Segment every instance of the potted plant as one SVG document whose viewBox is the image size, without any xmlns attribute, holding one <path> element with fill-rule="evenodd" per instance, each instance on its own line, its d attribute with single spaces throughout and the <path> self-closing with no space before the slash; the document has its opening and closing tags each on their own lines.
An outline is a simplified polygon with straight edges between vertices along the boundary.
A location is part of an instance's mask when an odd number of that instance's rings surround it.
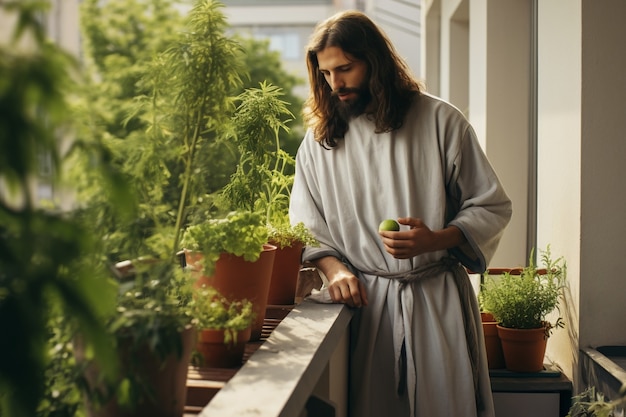
<svg viewBox="0 0 626 417">
<path fill-rule="evenodd" d="M 502 346 L 506 366 L 508 370 L 519 372 L 537 372 L 543 369 L 543 361 L 547 340 L 553 329 L 563 327 L 564 321 L 560 316 L 553 322 L 547 321 L 547 315 L 558 309 L 565 284 L 566 265 L 563 259 L 551 260 L 550 246 L 541 256 L 545 269 L 537 269 L 531 252 L 528 266 L 524 267 L 519 275 L 513 275 L 509 270 L 498 276 L 490 275 L 486 277 L 479 292 L 479 299 L 484 311 L 491 313 L 498 323 L 497 327 Z M 529 346 L 536 346 L 535 350 L 529 350 Z M 515 341 L 524 342 L 521 345 Z"/>
<path fill-rule="evenodd" d="M 251 301 L 245 300 L 229 300 L 212 287 L 202 286 L 196 293 L 189 305 L 190 315 L 194 317 L 193 323 L 198 330 L 198 336 L 196 348 L 200 358 L 194 361 L 195 366 L 206 367 L 229 368 L 241 366 L 246 344 L 250 339 L 254 314 Z"/>
<path fill-rule="evenodd" d="M 498 334 L 497 324 L 498 324 L 494 317 L 491 313 L 485 311 L 481 311 L 481 319 L 487 356 L 488 368 L 491 369 L 501 369 L 505 367 L 505 365 L 501 341 Z"/>
<path fill-rule="evenodd" d="M 261 83 L 259 88 L 250 88 L 238 96 L 239 105 L 233 119 L 235 139 L 240 155 L 239 163 L 236 171 L 220 195 L 229 207 L 236 209 L 244 209 L 263 213 L 269 231 L 268 242 L 278 248 L 272 274 L 268 304 L 290 305 L 294 303 L 295 291 L 301 263 L 300 259 L 303 246 L 316 244 L 316 240 L 303 224 L 290 225 L 288 214 L 288 210 L 295 160 L 281 148 L 279 137 L 280 130 L 288 130 L 287 123 L 293 116 L 287 108 L 287 103 L 281 100 L 282 92 L 280 88 L 267 83 Z"/>
<path fill-rule="evenodd" d="M 302 265 L 301 259 L 302 251 L 305 246 L 316 246 L 318 242 L 302 222 L 294 225 L 289 224 L 287 216 L 285 218 L 282 222 L 276 220 L 268 226 L 269 232 L 269 243 L 278 247 L 270 282 L 270 287 L 268 297 L 268 304 L 280 308 L 285 308 L 294 304 L 299 275 Z"/>
<path fill-rule="evenodd" d="M 486 349 L 488 365 L 489 369 L 501 369 L 505 368 L 504 355 L 503 357 L 502 344 L 498 333 L 497 322 L 492 313 L 488 312 L 482 304 L 480 294 L 478 300 L 481 313 L 481 319 Z M 487 276 L 499 276 L 506 272 L 516 276 L 521 274 L 522 268 L 489 268 L 481 277 L 481 286 Z"/>
<path fill-rule="evenodd" d="M 190 281 L 176 272 L 176 266 L 170 261 L 149 260 L 117 264 L 120 280 L 117 312 L 107 318 L 109 333 L 115 336 L 115 347 L 123 372 L 103 379 L 100 362 L 91 360 L 87 347 L 82 345 L 80 338 L 74 343 L 76 360 L 84 367 L 84 388 L 87 394 L 87 413 L 90 417 L 151 416 L 183 416 L 186 399 L 186 387 L 187 373 L 196 336 L 192 321 L 193 317 L 188 315 L 187 307 L 191 299 L 191 286 Z"/>
<path fill-rule="evenodd" d="M 258 212 L 240 210 L 229 213 L 226 217 L 219 219 L 210 219 L 202 223 L 191 225 L 184 231 L 181 243 L 185 249 L 186 265 L 196 271 L 194 275 L 196 287 L 208 286 L 214 288 L 221 294 L 231 300 L 248 300 L 252 302 L 255 319 L 252 328 L 251 340 L 257 340 L 261 337 L 273 264 L 277 247 L 267 244 L 268 233 L 263 216 Z"/>
</svg>

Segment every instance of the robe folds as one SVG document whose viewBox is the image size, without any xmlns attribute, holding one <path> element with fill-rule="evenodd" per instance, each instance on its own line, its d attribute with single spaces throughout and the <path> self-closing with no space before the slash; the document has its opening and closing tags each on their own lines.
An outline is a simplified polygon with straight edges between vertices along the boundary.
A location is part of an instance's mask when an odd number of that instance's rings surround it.
<svg viewBox="0 0 626 417">
<path fill-rule="evenodd" d="M 364 114 L 351 120 L 348 131 L 337 147 L 324 150 L 308 130 L 297 153 L 295 179 L 291 195 L 290 216 L 292 223 L 303 222 L 320 242 L 320 246 L 304 248 L 303 262 L 332 254 L 342 260 L 364 284 L 370 304 L 357 310 L 350 327 L 349 415 L 353 417 L 492 417 L 494 412 L 480 316 L 475 296 L 464 298 L 459 290 L 459 269 L 464 280 L 470 280 L 462 268 L 430 268 L 434 271 L 407 283 L 394 278 L 450 258 L 475 272 L 485 271 L 512 213 L 511 203 L 475 136 L 474 130 L 459 110 L 439 98 L 423 93 L 415 98 L 402 127 L 391 132 L 375 133 L 374 123 Z M 418 217 L 433 231 L 452 225 L 459 227 L 468 241 L 464 245 L 450 250 L 426 253 L 410 259 L 396 259 L 386 252 L 378 232 L 378 225 L 384 218 Z M 471 358 L 463 313 L 469 311 L 470 324 L 476 329 L 477 364 Z"/>
</svg>

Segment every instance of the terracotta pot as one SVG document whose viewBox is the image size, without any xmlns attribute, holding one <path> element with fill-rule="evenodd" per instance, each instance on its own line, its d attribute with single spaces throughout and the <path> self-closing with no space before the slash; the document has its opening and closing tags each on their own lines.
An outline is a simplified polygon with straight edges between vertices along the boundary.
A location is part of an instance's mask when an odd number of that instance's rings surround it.
<svg viewBox="0 0 626 417">
<path fill-rule="evenodd" d="M 251 327 L 236 333 L 236 338 L 228 343 L 225 343 L 225 330 L 205 329 L 201 330 L 198 335 L 198 340 L 196 344 L 196 348 L 203 358 L 202 366 L 214 368 L 232 368 L 241 366 L 245 350 L 246 343 L 250 340 L 251 334 Z"/>
<path fill-rule="evenodd" d="M 262 332 L 266 309 L 273 266 L 276 252 L 276 246 L 266 244 L 258 260 L 254 262 L 245 261 L 244 258 L 225 253 L 221 255 L 216 263 L 214 274 L 210 277 L 199 275 L 195 284 L 198 287 L 205 285 L 215 288 L 219 293 L 229 300 L 249 300 L 253 305 L 255 316 L 251 332 L 251 341 L 255 341 L 260 339 Z M 202 269 L 196 264 L 201 254 L 185 251 L 187 264 L 197 271 Z"/>
<path fill-rule="evenodd" d="M 544 328 L 532 329 L 515 329 L 507 328 L 497 325 L 498 334 L 501 340 L 503 353 L 507 370 L 515 372 L 538 372 L 543 370 L 543 363 L 547 342 Z"/>
<path fill-rule="evenodd" d="M 482 312 L 481 317 L 486 349 L 488 365 L 488 369 L 500 369 L 505 368 L 505 363 L 502 348 L 501 341 L 498 335 L 497 323 L 491 314 Z"/>
<path fill-rule="evenodd" d="M 301 242 L 295 242 L 290 246 L 277 249 L 273 267 L 268 298 L 268 305 L 290 305 L 294 304 L 299 272 L 301 267 L 301 257 L 303 245 Z"/>
<path fill-rule="evenodd" d="M 145 388 L 145 392 L 139 393 L 138 405 L 133 409 L 120 406 L 115 397 L 102 406 L 98 406 L 88 401 L 86 405 L 86 412 L 88 417 L 183 417 L 186 402 L 187 384 L 187 375 L 197 333 L 196 328 L 188 328 L 181 335 L 183 349 L 182 354 L 179 358 L 176 353 L 169 354 L 166 358 L 162 359 L 147 346 L 142 348 L 131 358 L 126 344 L 122 343 L 119 352 L 122 369 L 128 369 L 130 361 L 134 362 L 133 367 L 137 372 L 133 377 L 149 385 Z M 87 367 L 85 377 L 92 389 L 103 391 L 99 386 L 99 370 L 97 364 L 92 364 Z M 79 342 L 76 356 L 78 361 L 84 360 L 83 350 Z"/>
</svg>

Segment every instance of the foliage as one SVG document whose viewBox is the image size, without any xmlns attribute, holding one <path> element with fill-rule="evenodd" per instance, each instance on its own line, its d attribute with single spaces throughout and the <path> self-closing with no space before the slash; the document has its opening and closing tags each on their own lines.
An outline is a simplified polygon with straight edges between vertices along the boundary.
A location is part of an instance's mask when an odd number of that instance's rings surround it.
<svg viewBox="0 0 626 417">
<path fill-rule="evenodd" d="M 183 29 L 183 18 L 173 5 L 172 0 L 108 0 L 104 2 L 97 0 L 83 0 L 80 7 L 80 18 L 83 54 L 86 68 L 91 79 L 90 88 L 84 92 L 92 103 L 90 107 L 98 112 L 92 116 L 100 129 L 112 138 L 123 139 L 137 132 L 143 134 L 147 126 L 144 120 L 138 117 L 127 119 L 133 108 L 134 97 L 150 92 L 139 83 L 156 54 L 163 51 L 176 39 L 177 33 Z"/>
<path fill-rule="evenodd" d="M 221 195 L 233 209 L 264 212 L 267 226 L 271 229 L 271 238 L 282 246 L 288 246 L 295 238 L 305 243 L 312 243 L 316 240 L 302 224 L 292 228 L 289 223 L 288 212 L 290 193 L 294 178 L 291 168 L 295 166 L 295 159 L 282 149 L 279 139 L 279 132 L 288 130 L 287 123 L 292 115 L 287 108 L 287 103 L 281 100 L 282 90 L 270 84 L 261 83 L 259 88 L 250 88 L 237 97 L 240 103 L 233 120 L 235 128 L 235 141 L 238 147 L 240 157 L 236 172 L 231 177 L 230 181 L 223 190 Z"/>
<path fill-rule="evenodd" d="M 149 261 L 134 261 L 130 275 L 122 276 L 119 289 L 117 310 L 116 314 L 110 317 L 110 329 L 114 334 L 132 338 L 135 345 L 141 346 L 146 344 L 163 358 L 171 352 L 181 352 L 180 339 L 176 336 L 191 324 L 192 317 L 188 316 L 186 308 L 192 298 L 192 289 L 189 280 L 177 272 L 182 268 L 168 261 Z"/>
<path fill-rule="evenodd" d="M 205 286 L 196 290 L 195 295 L 189 306 L 189 314 L 194 317 L 194 324 L 198 330 L 206 329 L 225 330 L 225 343 L 236 342 L 236 333 L 251 326 L 255 317 L 252 307 L 252 303 L 248 300 L 239 300 L 231 301 L 220 294 L 213 288 Z"/>
<path fill-rule="evenodd" d="M 189 316 L 187 308 L 192 297 L 192 289 L 190 280 L 182 274 L 182 269 L 168 260 L 139 259 L 132 262 L 124 262 L 117 265 L 120 276 L 117 310 L 114 314 L 108 316 L 108 331 L 115 336 L 112 345 L 118 352 L 125 352 L 122 372 L 97 381 L 86 378 L 84 373 L 79 374 L 78 382 L 91 403 L 101 405 L 106 403 L 114 397 L 119 405 L 125 407 L 136 407 L 142 398 L 149 398 L 152 394 L 152 385 L 154 381 L 146 380 L 142 357 L 149 351 L 162 361 L 173 353 L 179 358 L 183 355 L 183 331 L 191 328 L 193 318 Z M 85 353 L 87 349 L 80 349 L 80 353 L 75 350 L 79 369 L 83 370 L 95 365 L 99 370 L 101 362 Z"/>
<path fill-rule="evenodd" d="M 68 336 L 73 332 L 71 325 L 62 314 L 57 314 L 50 317 L 50 322 L 48 327 L 50 336 L 49 341 L 49 352 L 50 360 L 45 371 L 46 387 L 45 394 L 37 409 L 37 417 L 66 417 L 73 416 L 78 417 L 83 415 L 83 399 L 82 394 L 76 382 L 80 379 L 80 369 L 76 363 L 73 344 Z"/>
<path fill-rule="evenodd" d="M 596 390 L 593 386 L 589 387 L 584 391 L 578 395 L 573 397 L 573 402 L 566 417 L 618 417 L 624 415 L 623 410 L 626 405 L 626 385 L 623 385 L 620 389 L 618 398 L 611 401 L 605 400 L 604 394 Z"/>
<path fill-rule="evenodd" d="M 305 80 L 289 73 L 282 66 L 280 55 L 277 51 L 269 51 L 269 41 L 246 37 L 236 37 L 242 46 L 244 53 L 242 59 L 249 75 L 244 81 L 242 88 L 243 91 L 253 88 L 257 88 L 261 82 L 281 87 L 283 94 L 282 99 L 288 103 L 293 119 L 288 130 L 281 129 L 278 133 L 280 142 L 280 147 L 291 156 L 295 155 L 304 134 L 303 124 L 301 114 L 304 100 L 293 92 L 297 87 L 305 84 Z M 241 91 L 233 95 L 239 95 Z"/>
<path fill-rule="evenodd" d="M 235 108 L 232 98 L 242 90 L 241 77 L 245 78 L 244 58 L 262 69 L 264 60 L 247 56 L 239 44 L 224 35 L 227 27 L 218 2 L 198 0 L 185 25 L 168 0 L 85 0 L 80 2 L 84 53 L 88 77 L 82 81 L 79 66 L 63 51 L 46 41 L 42 17 L 48 2 L 44 0 L 0 1 L 0 11 L 17 14 L 13 43 L 0 49 L 0 317 L 0 351 L 6 355 L 0 364 L 0 414 L 18 417 L 37 415 L 70 415 L 77 410 L 76 392 L 69 383 L 76 377 L 70 340 L 75 331 L 84 336 L 106 375 L 114 375 L 116 362 L 109 331 L 128 332 L 151 341 L 156 349 L 171 349 L 163 343 L 177 339 L 159 331 L 159 324 L 172 318 L 171 332 L 191 319 L 180 312 L 185 299 L 170 274 L 180 229 L 191 220 L 206 214 L 214 193 L 226 184 L 238 156 L 228 141 L 230 118 Z M 74 213 L 61 213 L 56 202 L 44 202 L 54 210 L 42 210 L 32 197 L 29 182 L 38 175 L 39 160 L 50 159 L 52 170 L 51 186 L 77 192 L 80 209 Z M 162 260 L 160 271 L 139 270 L 131 280 L 112 281 L 106 265 L 125 259 L 137 260 L 142 256 Z M 269 65 L 265 71 L 274 75 L 285 73 Z M 84 84 L 73 85 L 69 73 Z M 71 142 L 69 154 L 59 152 Z M 16 45 L 30 45 L 23 50 Z M 120 310 L 114 311 L 117 300 Z"/>
<path fill-rule="evenodd" d="M 110 372 L 114 368 L 113 353 L 108 347 L 103 317 L 114 308 L 115 287 L 103 268 L 91 231 L 80 222 L 60 210 L 57 201 L 37 201 L 31 187 L 31 181 L 39 176 L 40 160 L 47 159 L 51 167 L 51 177 L 46 179 L 51 186 L 58 187 L 66 169 L 61 151 L 65 141 L 74 129 L 70 101 L 76 87 L 71 76 L 77 69 L 75 62 L 65 51 L 47 41 L 40 17 L 48 4 L 38 1 L 0 2 L 0 12 L 15 16 L 16 23 L 10 43 L 0 47 L 0 180 L 3 185 L 0 191 L 0 340 L 0 414 L 13 417 L 33 416 L 43 398 L 51 364 L 48 346 L 49 326 L 61 314 L 78 327 Z M 121 195 L 114 170 L 101 170 L 101 178 L 105 186 Z M 95 147 L 85 149 L 93 161 L 101 161 L 102 156 Z M 94 169 L 103 169 L 101 165 L 94 164 Z"/>
<path fill-rule="evenodd" d="M 268 234 L 270 243 L 280 248 L 288 247 L 292 246 L 295 242 L 300 242 L 306 246 L 318 246 L 319 243 L 304 224 L 303 222 L 292 225 L 288 223 L 272 224 L 268 227 Z"/>
<path fill-rule="evenodd" d="M 240 209 L 252 211 L 261 210 L 270 218 L 275 206 L 284 206 L 287 198 L 282 192 L 291 186 L 291 178 L 283 173 L 286 167 L 295 163 L 292 157 L 281 151 L 278 136 L 280 130 L 288 130 L 286 123 L 293 117 L 287 108 L 287 103 L 281 100 L 282 90 L 270 84 L 261 83 L 259 88 L 250 88 L 238 96 L 239 105 L 233 119 L 235 130 L 234 140 L 237 145 L 240 157 L 236 172 L 232 175 L 229 183 L 224 189 L 222 194 L 234 209 Z"/>
<path fill-rule="evenodd" d="M 88 201 L 94 227 L 105 231 L 103 243 L 111 259 L 125 259 L 157 253 L 172 242 L 183 176 L 188 166 L 181 153 L 188 149 L 194 153 L 193 177 L 187 188 L 187 204 L 181 223 L 185 225 L 228 212 L 215 205 L 213 196 L 227 184 L 238 159 L 238 152 L 226 133 L 234 107 L 233 99 L 247 87 L 256 86 L 264 80 L 285 87 L 286 95 L 294 114 L 299 114 L 303 102 L 290 92 L 300 81 L 282 68 L 278 54 L 270 51 L 267 42 L 251 39 L 223 36 L 227 27 L 218 2 L 199 1 L 190 13 L 196 22 L 185 21 L 178 13 L 171 0 L 84 0 L 81 7 L 81 19 L 90 83 L 84 94 L 90 111 L 82 116 L 89 121 L 84 134 L 102 138 L 111 156 L 109 163 L 123 170 L 138 202 L 138 214 L 130 218 L 119 218 L 103 198 L 98 178 L 90 175 L 89 160 L 77 165 L 75 181 L 81 185 L 83 200 Z M 289 132 L 281 130 L 280 141 L 294 153 L 302 136 L 300 129 Z M 196 119 L 197 124 L 192 123 L 190 103 L 203 104 L 199 97 L 212 98 L 211 103 L 204 103 L 206 120 Z M 184 142 L 184 131 L 193 132 L 192 127 L 200 133 L 195 148 L 189 146 L 194 142 L 190 134 Z M 195 73 L 207 75 L 210 79 L 195 77 Z M 198 94 L 195 102 L 192 93 Z"/>
<path fill-rule="evenodd" d="M 186 249 L 203 253 L 202 265 L 205 275 L 212 275 L 217 261 L 222 253 L 227 253 L 237 256 L 243 257 L 246 261 L 253 262 L 259 259 L 263 246 L 268 240 L 268 232 L 262 215 L 258 212 L 242 211 L 233 211 L 224 218 L 218 219 L 210 219 L 202 223 L 189 226 L 183 233 L 182 244 Z"/>
<path fill-rule="evenodd" d="M 146 346 L 162 358 L 173 352 L 182 353 L 181 332 L 192 323 L 187 306 L 192 299 L 189 279 L 178 273 L 181 268 L 175 261 L 180 246 L 181 230 L 186 223 L 189 213 L 207 196 L 206 177 L 211 175 L 210 155 L 219 149 L 228 129 L 231 114 L 235 110 L 229 93 L 240 84 L 241 63 L 238 57 L 240 47 L 224 34 L 227 26 L 219 3 L 206 0 L 196 1 L 185 22 L 185 26 L 162 52 L 155 55 L 152 61 L 139 66 L 136 72 L 129 75 L 136 87 L 133 107 L 124 122 L 135 125 L 131 133 L 117 137 L 106 133 L 106 146 L 112 156 L 111 163 L 122 171 L 136 196 L 137 214 L 133 217 L 116 216 L 98 196 L 100 192 L 95 179 L 84 180 L 82 217 L 102 227 L 105 233 L 103 251 L 119 273 L 118 307 L 116 313 L 108 316 L 108 330 L 115 336 L 117 344 L 127 346 L 133 353 Z M 88 391 L 92 401 L 107 400 L 102 395 L 118 394 L 118 401 L 132 405 L 147 388 L 130 362 L 125 368 L 120 378 L 112 378 L 104 390 Z M 78 167 L 83 169 L 90 160 L 82 160 Z M 168 4 L 156 1 L 152 4 Z"/>
<path fill-rule="evenodd" d="M 530 254 L 528 266 L 524 267 L 520 275 L 516 276 L 506 272 L 497 278 L 487 275 L 479 293 L 479 300 L 483 310 L 492 313 L 498 323 L 504 327 L 522 329 L 529 329 L 546 327 L 547 335 L 553 327 L 563 327 L 562 318 L 558 318 L 555 323 L 546 322 L 546 316 L 558 307 L 566 281 L 566 266 L 562 257 L 552 261 L 549 245 L 542 255 L 542 261 L 546 270 L 539 270 L 533 260 L 533 253 Z"/>
<path fill-rule="evenodd" d="M 78 164 L 77 177 L 84 185 L 83 196 L 99 228 L 107 231 L 104 241 L 111 258 L 119 260 L 147 256 L 163 257 L 174 252 L 180 237 L 179 232 L 199 209 L 211 204 L 211 195 L 226 183 L 235 163 L 234 152 L 226 139 L 231 115 L 234 110 L 231 93 L 241 87 L 241 75 L 245 73 L 240 56 L 242 47 L 225 35 L 227 25 L 219 2 L 197 1 L 182 25 L 176 28 L 175 36 L 149 45 L 162 50 L 148 56 L 109 35 L 110 31 L 87 31 L 88 35 L 94 33 L 110 36 L 105 43 L 100 37 L 90 43 L 101 41 L 105 47 L 88 49 L 95 52 L 92 61 L 112 64 L 97 66 L 93 80 L 103 80 L 101 88 L 110 93 L 118 78 L 114 71 L 125 72 L 117 66 L 121 58 L 103 55 L 108 48 L 138 60 L 136 71 L 128 75 L 128 88 L 119 98 L 125 109 L 123 123 L 116 117 L 114 125 L 121 124 L 128 130 L 121 132 L 95 119 L 87 126 L 106 139 L 106 144 L 112 155 L 111 163 L 123 171 L 138 202 L 138 214 L 127 220 L 113 215 L 110 207 L 99 201 L 100 192 L 96 178 L 86 183 L 83 166 Z M 159 18 L 143 25 L 148 30 L 127 33 L 120 27 L 121 38 L 135 39 L 141 45 L 148 42 L 145 38 L 158 31 Z M 152 7 L 162 7 L 157 16 L 170 15 L 170 2 L 151 0 Z M 109 111 L 105 106 L 102 117 L 108 117 Z M 135 6 L 128 11 L 140 13 Z M 174 30 L 168 22 L 168 32 Z M 91 19 L 103 19 L 92 15 Z"/>
</svg>

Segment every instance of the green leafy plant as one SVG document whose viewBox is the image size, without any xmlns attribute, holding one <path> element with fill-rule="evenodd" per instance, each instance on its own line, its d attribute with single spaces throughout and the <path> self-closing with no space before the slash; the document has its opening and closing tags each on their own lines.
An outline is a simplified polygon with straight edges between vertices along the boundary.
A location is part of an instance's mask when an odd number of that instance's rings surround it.
<svg viewBox="0 0 626 417">
<path fill-rule="evenodd" d="M 171 352 L 180 352 L 182 347 L 178 335 L 192 323 L 193 317 L 189 316 L 186 308 L 192 297 L 192 287 L 188 278 L 180 274 L 181 267 L 167 261 L 146 261 L 136 260 L 132 265 L 130 270 L 120 277 L 120 281 L 116 314 L 110 316 L 109 328 L 112 333 L 133 341 L 133 345 L 138 346 L 148 345 L 163 358 Z"/>
<path fill-rule="evenodd" d="M 201 261 L 205 275 L 212 275 L 217 261 L 223 252 L 242 257 L 247 261 L 252 262 L 258 260 L 265 244 L 268 239 L 268 232 L 262 215 L 258 212 L 244 211 L 230 212 L 225 218 L 215 219 L 210 219 L 202 223 L 189 226 L 184 232 L 181 243 L 186 249 L 202 253 L 203 257 Z"/>
<path fill-rule="evenodd" d="M 110 208 L 101 206 L 95 197 L 101 190 L 86 184 L 83 215 L 85 219 L 103 227 L 104 250 L 115 265 L 128 260 L 134 271 L 129 277 L 122 272 L 117 312 L 110 322 L 113 333 L 146 332 L 153 346 L 168 342 L 159 337 L 158 325 L 179 330 L 182 324 L 191 322 L 184 308 L 188 299 L 180 279 L 175 279 L 176 269 L 180 268 L 176 255 L 180 248 L 181 232 L 200 203 L 212 190 L 206 188 L 204 180 L 211 174 L 210 154 L 219 150 L 228 131 L 234 107 L 230 93 L 241 84 L 242 69 L 239 45 L 226 35 L 227 24 L 218 1 L 197 0 L 184 20 L 184 25 L 162 51 L 127 75 L 138 88 L 132 110 L 127 112 L 126 123 L 143 126 L 143 131 L 134 130 L 132 135 L 117 138 L 110 135 L 105 143 L 111 154 L 110 163 L 121 170 L 136 196 L 136 216 L 129 219 L 111 215 Z M 152 7 L 166 5 L 170 2 L 154 0 Z M 96 34 L 95 22 L 86 27 Z M 161 9 L 155 16 L 162 18 L 166 13 Z M 84 4 L 93 9 L 97 5 L 90 1 Z"/>
<path fill-rule="evenodd" d="M 205 286 L 195 291 L 195 295 L 189 306 L 189 312 L 190 316 L 194 317 L 194 324 L 198 330 L 210 329 L 217 330 L 225 330 L 224 344 L 236 343 L 237 332 L 244 330 L 251 326 L 255 317 L 252 307 L 252 303 L 247 300 L 239 300 L 231 301 L 226 298 L 217 292 L 214 288 Z"/>
<path fill-rule="evenodd" d="M 293 116 L 286 107 L 287 103 L 281 100 L 282 90 L 270 84 L 261 83 L 259 88 L 249 88 L 238 97 L 239 105 L 233 119 L 235 135 L 240 157 L 236 172 L 231 177 L 230 181 L 224 188 L 221 195 L 231 208 L 263 212 L 269 231 L 271 241 L 281 247 L 290 245 L 297 240 L 306 244 L 315 244 L 315 239 L 302 223 L 292 227 L 289 222 L 288 211 L 291 188 L 294 180 L 293 169 L 295 162 L 294 158 L 282 149 L 279 140 L 279 132 L 283 130 L 288 131 L 287 123 Z"/>
<path fill-rule="evenodd" d="M 268 225 L 268 234 L 270 243 L 280 248 L 292 246 L 294 242 L 300 242 L 304 245 L 309 246 L 316 246 L 320 244 L 314 237 L 306 226 L 302 222 L 292 225 L 286 221 L 281 223 L 276 223 Z"/>
<path fill-rule="evenodd" d="M 486 276 L 479 293 L 479 301 L 483 311 L 491 313 L 499 324 L 504 327 L 520 329 L 532 329 L 545 327 L 547 336 L 553 328 L 563 327 L 564 323 L 560 316 L 554 323 L 546 322 L 546 316 L 553 311 L 558 309 L 559 303 L 562 296 L 566 281 L 566 264 L 562 257 L 552 261 L 549 246 L 542 254 L 543 269 L 538 269 L 533 260 L 534 254 L 530 254 L 528 266 L 524 267 L 519 276 L 506 272 L 499 276 Z"/>
<path fill-rule="evenodd" d="M 154 46 L 133 31 L 125 37 L 137 37 L 136 44 L 162 48 L 147 63 L 145 55 L 138 56 L 144 61 L 128 74 L 126 66 L 117 71 L 125 76 L 123 86 L 134 86 L 135 90 L 125 93 L 125 119 L 120 121 L 117 112 L 114 119 L 121 127 L 114 131 L 109 127 L 108 113 L 89 120 L 87 133 L 102 135 L 111 155 L 110 163 L 122 171 L 137 202 L 136 215 L 129 219 L 115 216 L 110 207 L 100 201 L 101 191 L 96 177 L 86 183 L 84 167 L 89 161 L 77 166 L 77 181 L 85 184 L 82 196 L 85 204 L 92 212 L 92 221 L 98 229 L 106 231 L 103 241 L 106 251 L 114 261 L 150 256 L 172 259 L 179 248 L 181 230 L 189 224 L 215 214 L 211 195 L 221 189 L 226 183 L 236 161 L 236 152 L 228 139 L 231 133 L 231 118 L 234 111 L 233 93 L 241 88 L 244 71 L 241 45 L 226 34 L 228 26 L 219 1 L 197 0 L 170 42 Z M 106 48 L 117 52 L 124 41 L 123 37 L 91 50 L 100 51 Z M 116 91 L 115 82 L 121 75 L 111 74 L 104 78 L 108 83 L 98 88 Z M 92 61 L 108 63 L 127 59 L 114 54 L 113 56 L 94 57 Z M 102 35 L 92 24 L 87 28 L 98 36 L 88 44 L 99 45 Z M 93 67 L 111 71 L 110 65 Z M 91 78 L 98 81 L 101 75 L 97 72 Z M 108 127 L 106 132 L 98 131 L 99 126 Z M 150 3 L 168 3 L 163 1 L 150 0 Z M 164 16 L 166 12 L 161 10 L 156 16 Z M 95 7 L 90 0 L 84 4 Z M 141 20 L 140 26 L 148 24 Z"/>
<path fill-rule="evenodd" d="M 287 103 L 281 100 L 282 93 L 281 88 L 261 82 L 260 88 L 250 88 L 237 97 L 239 104 L 233 118 L 234 130 L 234 140 L 237 145 L 240 157 L 236 171 L 231 177 L 230 181 L 222 191 L 222 195 L 233 209 L 239 209 L 264 212 L 269 222 L 274 213 L 288 204 L 288 197 L 286 193 L 290 188 L 293 179 L 285 170 L 296 163 L 293 158 L 281 150 L 278 133 L 281 129 L 288 130 L 286 123 L 293 117 L 287 108 Z"/>
<path fill-rule="evenodd" d="M 120 285 L 117 301 L 117 311 L 107 317 L 109 333 L 115 336 L 113 344 L 124 367 L 121 372 L 96 380 L 89 377 L 89 372 L 83 372 L 78 380 L 90 403 L 97 407 L 114 399 L 123 408 L 133 408 L 139 406 L 147 398 L 153 398 L 154 381 L 147 378 L 144 366 L 146 353 L 150 352 L 161 364 L 173 354 L 178 360 L 183 356 L 184 346 L 183 333 L 193 327 L 193 317 L 189 316 L 187 308 L 192 297 L 192 286 L 190 280 L 182 274 L 182 268 L 178 267 L 168 260 L 139 259 L 132 262 L 125 262 L 118 264 Z M 100 369 L 100 361 L 92 359 L 81 343 L 74 343 L 74 354 L 79 358 L 77 362 L 81 370 Z"/>
</svg>

